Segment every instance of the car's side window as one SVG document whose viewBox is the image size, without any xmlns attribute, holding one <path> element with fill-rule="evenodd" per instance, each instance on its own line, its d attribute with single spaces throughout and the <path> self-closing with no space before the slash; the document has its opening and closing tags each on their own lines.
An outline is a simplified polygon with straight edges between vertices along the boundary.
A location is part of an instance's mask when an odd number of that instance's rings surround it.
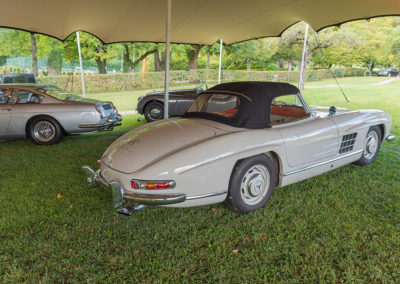
<svg viewBox="0 0 400 284">
<path fill-rule="evenodd" d="M 9 101 L 11 97 L 12 93 L 12 91 L 10 90 L 4 89 L 0 89 L 0 104 L 7 104 Z"/>
<path fill-rule="evenodd" d="M 38 95 L 34 93 L 32 93 L 28 91 L 22 90 L 18 90 L 15 100 L 15 103 L 18 104 L 37 104 L 41 102 L 41 97 Z"/>
<path fill-rule="evenodd" d="M 272 125 L 287 123 L 309 117 L 309 114 L 306 110 L 302 102 L 298 96 L 296 94 L 292 95 L 286 95 L 277 97 L 273 100 L 271 104 L 270 115 L 270 121 Z"/>
</svg>

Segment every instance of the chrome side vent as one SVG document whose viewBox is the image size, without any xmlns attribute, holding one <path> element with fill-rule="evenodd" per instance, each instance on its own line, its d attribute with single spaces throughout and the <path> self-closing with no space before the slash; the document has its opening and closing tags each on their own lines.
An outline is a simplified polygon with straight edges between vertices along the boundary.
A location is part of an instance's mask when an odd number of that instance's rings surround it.
<svg viewBox="0 0 400 284">
<path fill-rule="evenodd" d="M 348 152 L 353 150 L 354 145 L 356 140 L 357 134 L 358 133 L 353 133 L 351 134 L 345 135 L 343 136 L 339 151 L 340 154 Z"/>
</svg>

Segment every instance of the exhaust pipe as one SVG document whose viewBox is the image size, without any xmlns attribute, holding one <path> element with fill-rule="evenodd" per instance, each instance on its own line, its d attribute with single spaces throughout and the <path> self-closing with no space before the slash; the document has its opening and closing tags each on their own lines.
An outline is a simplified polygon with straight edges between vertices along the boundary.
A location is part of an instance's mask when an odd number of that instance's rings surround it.
<svg viewBox="0 0 400 284">
<path fill-rule="evenodd" d="M 118 209 L 119 210 L 116 210 L 117 213 L 126 216 L 130 216 L 134 213 L 145 209 L 146 207 L 147 209 L 147 205 L 143 205 L 138 203 L 135 203 L 134 205 Z"/>
</svg>

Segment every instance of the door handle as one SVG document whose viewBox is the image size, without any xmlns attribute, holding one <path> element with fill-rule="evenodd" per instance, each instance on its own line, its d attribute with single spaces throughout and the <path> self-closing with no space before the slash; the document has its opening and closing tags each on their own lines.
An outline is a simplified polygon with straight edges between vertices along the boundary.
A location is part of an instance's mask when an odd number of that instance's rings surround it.
<svg viewBox="0 0 400 284">
<path fill-rule="evenodd" d="M 3 110 L 11 111 L 11 109 L 0 109 Z"/>
</svg>

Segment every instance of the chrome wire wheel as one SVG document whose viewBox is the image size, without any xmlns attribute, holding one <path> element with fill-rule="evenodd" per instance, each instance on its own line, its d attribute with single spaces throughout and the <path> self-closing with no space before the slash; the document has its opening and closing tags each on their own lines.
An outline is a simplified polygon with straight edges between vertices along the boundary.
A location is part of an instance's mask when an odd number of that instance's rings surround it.
<svg viewBox="0 0 400 284">
<path fill-rule="evenodd" d="M 378 149 L 379 145 L 379 140 L 378 133 L 374 131 L 370 131 L 367 135 L 365 142 L 364 152 L 363 153 L 364 158 L 369 160 L 373 158 L 375 155 Z"/>
<path fill-rule="evenodd" d="M 268 169 L 263 165 L 258 164 L 253 166 L 248 170 L 246 172 L 243 176 L 241 183 L 240 191 L 242 199 L 247 205 L 254 205 L 261 201 L 267 195 L 270 184 L 270 175 Z"/>
<path fill-rule="evenodd" d="M 154 107 L 152 108 L 151 108 L 149 112 L 149 116 L 154 120 L 162 119 L 161 118 L 162 112 L 158 107 Z"/>
<path fill-rule="evenodd" d="M 51 122 L 42 120 L 35 124 L 33 131 L 33 133 L 36 139 L 44 143 L 52 141 L 55 138 L 56 134 L 56 130 L 54 126 Z"/>
</svg>

